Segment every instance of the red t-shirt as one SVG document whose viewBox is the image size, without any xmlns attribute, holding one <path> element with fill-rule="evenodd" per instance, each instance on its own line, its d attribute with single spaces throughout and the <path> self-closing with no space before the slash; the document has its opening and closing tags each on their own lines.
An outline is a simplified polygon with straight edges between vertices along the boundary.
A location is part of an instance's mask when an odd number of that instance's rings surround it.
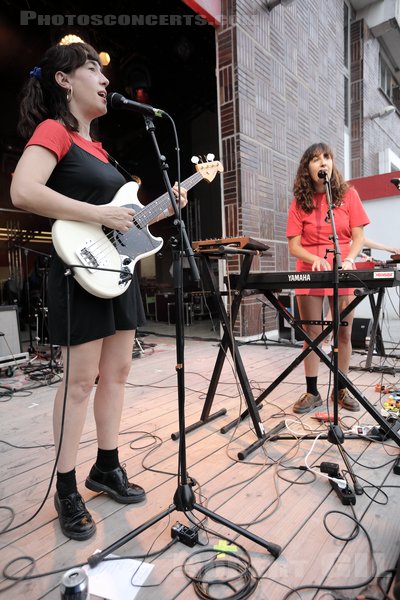
<svg viewBox="0 0 400 600">
<path fill-rule="evenodd" d="M 72 141 L 81 148 L 93 155 L 103 162 L 108 162 L 108 157 L 107 153 L 103 148 L 101 142 L 89 141 L 76 132 L 70 132 L 61 124 L 57 121 L 51 119 L 47 119 L 38 125 L 25 147 L 37 145 L 47 148 L 56 155 L 58 162 L 64 157 L 70 148 Z"/>
<path fill-rule="evenodd" d="M 307 213 L 297 206 L 295 199 L 289 209 L 286 232 L 287 238 L 301 236 L 300 244 L 311 253 L 321 257 L 325 257 L 332 266 L 334 253 L 330 252 L 326 255 L 327 249 L 333 249 L 333 242 L 329 238 L 332 234 L 332 224 L 326 222 L 328 207 L 325 193 L 316 193 L 314 197 L 315 208 L 311 213 Z M 343 260 L 348 256 L 352 240 L 352 228 L 365 226 L 370 222 L 356 189 L 352 187 L 345 194 L 340 206 L 335 207 L 333 211 L 337 236 Z M 333 291 L 316 289 L 312 290 L 300 289 L 295 292 L 302 295 L 331 295 Z M 313 265 L 301 260 L 297 260 L 296 271 L 311 271 Z M 340 289 L 339 294 L 346 294 L 348 290 Z"/>
</svg>

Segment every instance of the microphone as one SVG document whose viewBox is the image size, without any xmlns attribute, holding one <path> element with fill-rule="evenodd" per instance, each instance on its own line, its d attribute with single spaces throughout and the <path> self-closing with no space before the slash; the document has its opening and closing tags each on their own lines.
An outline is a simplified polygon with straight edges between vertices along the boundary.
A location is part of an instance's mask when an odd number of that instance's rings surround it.
<svg viewBox="0 0 400 600">
<path fill-rule="evenodd" d="M 399 191 L 400 189 L 400 179 L 398 178 L 394 178 L 389 181 L 394 184 L 397 188 Z"/>
<path fill-rule="evenodd" d="M 107 95 L 107 104 L 109 108 L 116 109 L 124 109 L 133 111 L 143 115 L 144 116 L 148 116 L 155 117 L 153 116 L 161 117 L 166 113 L 162 110 L 157 108 L 153 108 L 152 106 L 134 101 L 126 98 L 120 94 L 115 92 Z"/>
<path fill-rule="evenodd" d="M 328 171 L 323 170 L 319 170 L 318 173 L 318 178 L 323 179 L 325 180 L 323 181 L 329 181 L 329 176 L 327 172 Z"/>
</svg>

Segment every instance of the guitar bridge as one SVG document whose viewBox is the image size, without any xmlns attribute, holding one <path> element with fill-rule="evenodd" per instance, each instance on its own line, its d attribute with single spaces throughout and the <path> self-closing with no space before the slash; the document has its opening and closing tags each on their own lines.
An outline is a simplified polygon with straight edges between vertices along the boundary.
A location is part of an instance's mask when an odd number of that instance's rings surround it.
<svg viewBox="0 0 400 600">
<path fill-rule="evenodd" d="M 90 247 L 94 245 L 92 240 L 88 240 L 81 246 L 77 249 L 76 253 L 78 257 L 82 264 L 88 267 L 89 272 L 93 272 L 97 268 L 105 268 L 108 262 L 100 251 L 93 250 L 89 250 Z"/>
</svg>

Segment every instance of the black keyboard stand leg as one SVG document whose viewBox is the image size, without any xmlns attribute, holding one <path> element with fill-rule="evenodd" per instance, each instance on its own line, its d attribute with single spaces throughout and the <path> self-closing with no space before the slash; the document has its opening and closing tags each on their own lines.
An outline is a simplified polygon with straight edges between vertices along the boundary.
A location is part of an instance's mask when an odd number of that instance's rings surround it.
<svg viewBox="0 0 400 600">
<path fill-rule="evenodd" d="M 248 276 L 254 255 L 248 253 L 243 259 L 240 276 L 240 282 L 230 309 L 230 320 L 227 315 L 224 303 L 221 297 L 209 257 L 201 254 L 203 261 L 205 282 L 214 295 L 217 305 L 220 322 L 224 332 L 206 398 L 201 415 L 200 420 L 186 428 L 185 432 L 190 432 L 228 412 L 224 408 L 210 415 L 211 408 L 220 378 L 227 353 L 229 351 L 235 363 L 239 380 L 247 406 L 246 416 L 250 414 L 257 437 L 261 439 L 265 432 L 259 413 L 258 407 L 255 401 L 236 342 L 232 332 L 241 304 L 243 286 Z M 170 436 L 175 440 L 179 439 L 179 433 L 175 432 Z M 220 431 L 224 434 L 229 428 L 223 427 Z M 243 417 L 239 417 L 234 423 L 235 425 Z"/>
</svg>

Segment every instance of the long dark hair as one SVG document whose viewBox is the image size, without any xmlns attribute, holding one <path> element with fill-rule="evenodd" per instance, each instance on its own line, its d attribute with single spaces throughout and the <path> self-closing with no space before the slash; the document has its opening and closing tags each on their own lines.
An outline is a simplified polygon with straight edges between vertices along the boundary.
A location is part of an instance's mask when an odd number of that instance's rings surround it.
<svg viewBox="0 0 400 600">
<path fill-rule="evenodd" d="M 349 186 L 335 165 L 333 151 L 327 144 L 320 142 L 312 145 L 305 151 L 301 159 L 294 182 L 293 191 L 298 206 L 307 213 L 311 213 L 315 206 L 313 198 L 315 194 L 313 183 L 310 175 L 309 166 L 310 161 L 315 157 L 321 154 L 328 154 L 333 161 L 333 168 L 330 181 L 331 185 L 333 205 L 337 206 L 340 205 L 342 199 Z"/>
<path fill-rule="evenodd" d="M 40 76 L 30 76 L 21 93 L 20 102 L 20 115 L 17 129 L 22 137 L 29 138 L 39 123 L 48 118 L 60 120 L 70 131 L 78 131 L 79 127 L 78 121 L 70 112 L 65 90 L 56 83 L 55 76 L 56 72 L 61 71 L 68 74 L 84 64 L 89 60 L 93 60 L 101 64 L 98 53 L 89 45 L 85 43 L 73 43 L 68 45 L 57 45 L 48 49 L 41 61 L 37 66 L 41 68 Z"/>
</svg>

